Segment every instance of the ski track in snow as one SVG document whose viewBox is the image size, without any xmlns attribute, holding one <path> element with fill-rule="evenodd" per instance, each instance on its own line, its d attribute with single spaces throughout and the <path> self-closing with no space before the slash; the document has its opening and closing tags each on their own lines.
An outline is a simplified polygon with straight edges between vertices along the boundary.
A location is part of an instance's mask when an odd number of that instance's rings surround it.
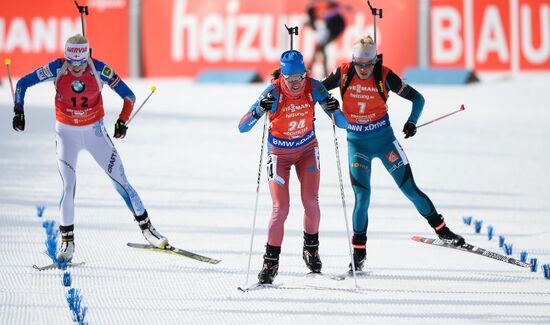
<svg viewBox="0 0 550 325">
<path fill-rule="evenodd" d="M 291 177 L 291 211 L 286 223 L 279 275 L 274 282 L 281 288 L 242 292 L 236 289 L 245 285 L 261 136 L 261 122 L 249 133 L 239 134 L 238 121 L 266 85 L 199 85 L 175 79 L 128 81 L 141 103 L 153 84 L 158 89 L 129 127 L 127 138 L 114 141 L 122 158 L 129 181 L 139 193 L 155 227 L 177 247 L 223 261 L 215 266 L 182 257 L 128 248 L 126 242 L 145 242 L 135 222 L 109 181 L 87 152 L 80 153 L 77 169 L 75 259 L 87 264 L 70 270 L 74 287 L 82 291 L 89 324 L 379 324 L 443 323 L 452 324 L 550 324 L 550 281 L 537 272 L 463 252 L 419 244 L 409 239 L 414 234 L 433 237 L 433 233 L 378 161 L 373 164 L 372 193 L 368 237 L 367 276 L 357 277 L 358 289 L 351 277 L 343 281 L 305 277 L 307 270 L 301 258 L 302 236 L 302 212 L 297 178 Z M 433 201 L 452 229 L 477 246 L 502 253 L 498 246 L 499 234 L 512 244 L 516 259 L 522 249 L 538 259 L 539 265 L 550 263 L 550 202 L 548 196 L 550 148 L 549 74 L 496 79 L 462 87 L 415 86 L 427 100 L 420 123 L 441 116 L 465 104 L 467 110 L 420 129 L 414 138 L 403 140 L 401 129 L 410 111 L 410 103 L 391 93 L 389 114 L 395 132 L 410 161 L 417 184 Z M 41 84 L 29 89 L 26 98 L 26 131 L 18 134 L 11 129 L 12 107 L 8 82 L 0 86 L 0 284 L 0 324 L 72 324 L 60 270 L 35 271 L 32 264 L 46 265 L 44 219 L 58 219 L 57 207 L 61 188 L 55 155 L 53 84 Z M 320 250 L 324 274 L 335 275 L 345 272 L 349 259 L 330 119 L 317 107 L 316 129 L 320 145 L 322 173 L 319 199 L 321 208 Z M 263 169 L 249 285 L 255 282 L 260 267 L 271 209 L 271 202 Z M 351 219 L 354 198 L 348 177 L 345 131 L 337 130 L 348 214 Z M 110 134 L 123 102 L 107 86 L 104 90 L 106 126 Z M 461 221 L 467 214 L 484 221 L 480 235 Z M 496 228 L 492 242 L 487 240 L 486 225 Z M 36 218 L 36 205 L 46 205 L 43 218 Z"/>
</svg>

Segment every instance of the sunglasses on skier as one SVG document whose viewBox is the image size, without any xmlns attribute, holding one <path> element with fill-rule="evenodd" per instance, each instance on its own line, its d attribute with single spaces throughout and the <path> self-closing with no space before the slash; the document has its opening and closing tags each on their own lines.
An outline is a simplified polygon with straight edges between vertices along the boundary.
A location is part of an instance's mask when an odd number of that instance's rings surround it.
<svg viewBox="0 0 550 325">
<path fill-rule="evenodd" d="M 67 63 L 70 65 L 74 67 L 78 67 L 82 65 L 88 61 L 86 59 L 78 60 L 74 60 L 66 59 Z"/>
<path fill-rule="evenodd" d="M 303 74 L 284 75 L 283 76 L 284 80 L 291 83 L 301 81 L 305 79 L 306 75 L 305 71 Z"/>
<path fill-rule="evenodd" d="M 363 62 L 359 62 L 354 60 L 353 63 L 356 67 L 365 69 L 367 68 L 371 68 L 375 66 L 376 61 Z"/>
</svg>

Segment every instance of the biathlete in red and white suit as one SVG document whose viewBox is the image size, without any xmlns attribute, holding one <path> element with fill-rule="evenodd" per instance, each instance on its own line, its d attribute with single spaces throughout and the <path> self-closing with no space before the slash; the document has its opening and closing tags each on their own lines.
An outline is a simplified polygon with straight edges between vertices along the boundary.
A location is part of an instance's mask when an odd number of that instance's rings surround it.
<svg viewBox="0 0 550 325">
<path fill-rule="evenodd" d="M 258 276 L 260 283 L 271 283 L 277 274 L 279 257 L 284 234 L 284 224 L 289 212 L 289 180 L 291 165 L 295 166 L 297 175 L 301 185 L 301 198 L 304 209 L 304 239 L 303 258 L 308 268 L 314 272 L 320 272 L 322 265 L 318 252 L 318 235 L 320 216 L 318 197 L 320 173 L 318 144 L 315 135 L 314 122 L 315 118 L 314 103 L 320 103 L 327 115 L 333 114 L 338 127 L 346 128 L 347 120 L 339 109 L 338 101 L 332 98 L 320 82 L 307 76 L 302 54 L 294 50 L 283 52 L 280 59 L 281 67 L 273 73 L 273 80 L 241 120 L 239 127 L 240 132 L 248 132 L 267 111 L 270 123 L 268 141 L 268 159 L 267 163 L 269 186 L 273 203 L 273 207 L 262 271 Z"/>
<path fill-rule="evenodd" d="M 101 91 L 104 84 L 109 85 L 124 101 L 123 108 L 115 125 L 114 138 L 124 138 L 127 130 L 125 123 L 131 114 L 135 100 L 134 94 L 113 70 L 106 64 L 89 56 L 89 47 L 87 39 L 79 34 L 67 39 L 65 50 L 65 57 L 56 59 L 21 78 L 16 87 L 13 127 L 17 131 L 23 131 L 25 127 L 24 110 L 24 99 L 27 88 L 43 81 L 53 81 L 56 89 L 55 101 L 56 115 L 56 149 L 59 173 L 62 179 L 63 191 L 60 203 L 60 230 L 62 237 L 62 243 L 57 255 L 58 259 L 72 260 L 74 252 L 74 199 L 76 188 L 76 169 L 79 151 L 87 150 L 107 174 L 133 214 L 148 242 L 156 247 L 165 247 L 169 241 L 154 229 L 150 221 L 147 213 L 138 194 L 127 180 L 121 158 L 109 136 L 103 123 L 104 111 Z"/>
</svg>

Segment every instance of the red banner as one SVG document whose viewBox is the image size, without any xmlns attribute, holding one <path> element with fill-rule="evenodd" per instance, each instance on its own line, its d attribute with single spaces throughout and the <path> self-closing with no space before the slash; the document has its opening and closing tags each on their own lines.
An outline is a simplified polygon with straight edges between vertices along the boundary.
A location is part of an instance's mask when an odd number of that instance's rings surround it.
<svg viewBox="0 0 550 325">
<path fill-rule="evenodd" d="M 278 59 L 281 53 L 289 48 L 289 37 L 283 24 L 300 27 L 299 34 L 294 40 L 294 48 L 303 52 L 307 64 L 312 61 L 315 39 L 315 35 L 311 28 L 303 26 L 308 17 L 305 15 L 307 0 L 258 1 L 252 0 L 169 0 L 162 1 L 142 0 L 142 41 L 144 77 L 188 76 L 193 78 L 204 69 L 253 69 L 260 72 L 266 78 L 278 65 Z M 384 53 L 385 64 L 400 74 L 405 66 L 414 66 L 417 62 L 417 1 L 374 1 L 370 2 L 374 6 L 383 6 L 383 18 L 377 20 L 377 39 L 379 46 L 379 51 Z M 366 2 L 362 0 L 343 0 L 338 2 L 342 5 L 347 24 L 345 32 L 335 43 L 327 48 L 330 69 L 335 68 L 339 63 L 351 59 L 351 44 L 362 36 L 373 35 L 373 18 Z M 317 65 L 313 65 L 313 72 L 318 71 Z"/>
<path fill-rule="evenodd" d="M 490 0 L 431 0 L 432 5 L 430 13 L 431 65 L 435 67 L 465 67 L 480 71 L 507 71 L 546 70 L 550 69 L 550 0 L 514 0 L 510 1 Z"/>
<path fill-rule="evenodd" d="M 14 76 L 21 76 L 58 57 L 62 57 L 66 39 L 73 35 L 82 33 L 81 19 L 74 1 L 42 0 L 40 1 L 1 1 L 0 6 L 0 56 L 3 65 L 5 57 L 11 59 L 10 69 Z M 128 74 L 128 0 L 80 0 L 78 4 L 89 6 L 89 15 L 85 16 L 86 30 L 86 35 L 93 50 L 93 56 L 111 65 L 116 72 L 124 76 Z"/>
</svg>

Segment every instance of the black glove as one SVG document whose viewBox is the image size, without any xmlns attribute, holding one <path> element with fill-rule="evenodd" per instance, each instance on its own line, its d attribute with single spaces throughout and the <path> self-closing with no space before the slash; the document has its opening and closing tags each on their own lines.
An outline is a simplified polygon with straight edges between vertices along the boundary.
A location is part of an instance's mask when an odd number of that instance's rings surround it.
<svg viewBox="0 0 550 325">
<path fill-rule="evenodd" d="M 23 107 L 21 105 L 17 104 L 16 106 L 15 104 L 14 110 L 15 116 L 14 114 L 12 125 L 14 130 L 17 131 L 24 131 L 25 127 L 25 119 Z"/>
<path fill-rule="evenodd" d="M 120 118 L 116 121 L 115 125 L 114 138 L 118 138 L 123 139 L 126 135 L 126 134 L 128 127 L 126 126 L 124 120 L 123 122 Z"/>
<path fill-rule="evenodd" d="M 330 95 L 329 95 L 326 101 L 323 103 L 321 105 L 324 110 L 329 112 L 333 112 L 339 109 L 340 107 L 338 100 L 333 97 Z"/>
<path fill-rule="evenodd" d="M 262 112 L 270 111 L 275 101 L 275 98 L 271 95 L 273 94 L 269 93 L 263 98 L 259 101 L 258 109 Z"/>
<path fill-rule="evenodd" d="M 407 121 L 404 126 L 403 129 L 404 135 L 405 133 L 405 138 L 408 138 L 413 136 L 416 134 L 417 128 L 415 124 L 411 121 Z"/>
</svg>

